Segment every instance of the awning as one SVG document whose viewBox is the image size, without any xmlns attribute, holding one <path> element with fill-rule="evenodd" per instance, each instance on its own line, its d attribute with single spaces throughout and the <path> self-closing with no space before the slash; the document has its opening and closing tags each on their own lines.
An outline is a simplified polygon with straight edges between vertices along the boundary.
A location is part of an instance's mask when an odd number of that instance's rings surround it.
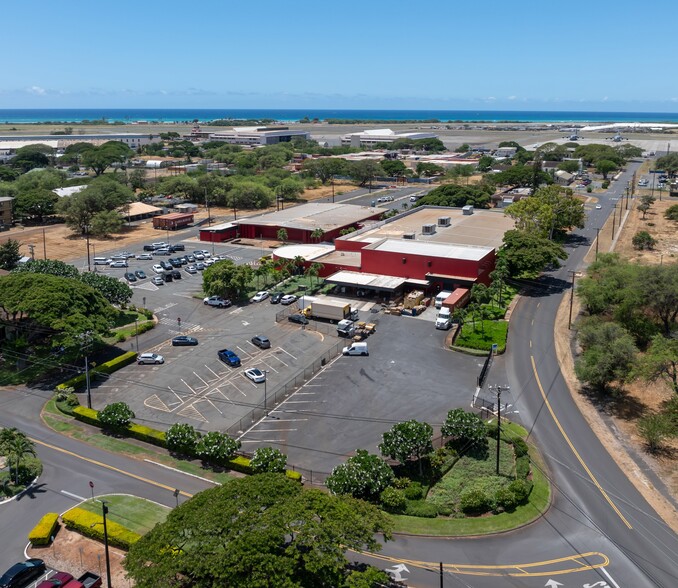
<svg viewBox="0 0 678 588">
<path fill-rule="evenodd" d="M 440 274 L 428 273 L 427 277 L 435 279 L 442 279 L 447 280 L 469 282 L 474 283 L 477 281 L 477 277 L 461 276 L 448 275 L 444 274 Z"/>
<path fill-rule="evenodd" d="M 348 271 L 343 270 L 333 274 L 325 279 L 327 283 L 371 289 L 375 290 L 392 292 L 401 287 L 408 280 L 404 278 L 375 274 Z"/>
</svg>

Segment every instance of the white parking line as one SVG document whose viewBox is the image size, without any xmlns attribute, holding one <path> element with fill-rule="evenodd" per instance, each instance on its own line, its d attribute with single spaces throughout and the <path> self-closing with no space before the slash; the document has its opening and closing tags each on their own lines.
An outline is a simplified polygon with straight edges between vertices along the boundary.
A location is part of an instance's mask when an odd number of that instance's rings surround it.
<svg viewBox="0 0 678 588">
<path fill-rule="evenodd" d="M 305 418 L 295 419 L 281 419 L 275 418 L 276 422 L 296 422 L 302 421 L 304 422 L 309 420 Z"/>
<path fill-rule="evenodd" d="M 310 400 L 297 400 L 291 401 L 293 400 L 288 400 L 287 402 L 288 404 L 297 403 L 307 403 L 314 402 L 316 401 Z"/>
<path fill-rule="evenodd" d="M 292 359 L 296 361 L 297 359 L 297 358 L 288 352 L 284 349 L 279 347 L 278 349 L 283 352 L 290 356 Z"/>
<path fill-rule="evenodd" d="M 267 439 L 251 440 L 241 439 L 241 443 L 284 443 L 284 439 Z"/>
<path fill-rule="evenodd" d="M 289 365 L 283 361 L 278 357 L 275 355 L 270 355 L 269 357 L 276 360 L 286 367 L 289 367 Z"/>
<path fill-rule="evenodd" d="M 203 382 L 204 386 L 207 387 L 210 385 L 194 371 L 193 372 L 193 373 L 199 380 Z"/>
<path fill-rule="evenodd" d="M 216 378 L 219 378 L 219 375 L 215 372 L 210 367 L 205 364 L 204 367 L 210 371 Z"/>
<path fill-rule="evenodd" d="M 295 428 L 283 429 L 279 429 L 275 428 L 277 429 L 255 429 L 250 432 L 256 433 L 260 433 L 265 432 L 263 433 L 274 432 L 284 432 L 295 431 L 299 430 Z"/>
<path fill-rule="evenodd" d="M 186 380 L 181 379 L 181 381 L 191 392 L 191 393 L 195 395 L 196 393 L 196 391 L 190 386 L 184 381 Z"/>
</svg>

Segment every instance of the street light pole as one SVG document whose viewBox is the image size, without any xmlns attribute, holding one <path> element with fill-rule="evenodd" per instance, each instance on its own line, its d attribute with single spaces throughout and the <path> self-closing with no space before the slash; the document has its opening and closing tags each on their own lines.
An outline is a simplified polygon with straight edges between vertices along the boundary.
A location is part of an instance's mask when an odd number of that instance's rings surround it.
<svg viewBox="0 0 678 588">
<path fill-rule="evenodd" d="M 596 256 L 596 261 L 598 260 L 599 244 L 599 236 L 600 228 L 596 228 L 596 250 L 595 248 Z"/>
<path fill-rule="evenodd" d="M 102 501 L 103 525 L 104 535 L 105 557 L 106 568 L 107 584 L 108 588 L 112 588 L 111 576 L 110 563 L 108 542 L 107 527 L 107 521 L 106 516 L 108 512 L 107 501 Z"/>
<path fill-rule="evenodd" d="M 498 419 L 497 424 L 496 452 L 496 474 L 499 475 L 500 469 L 500 447 L 501 425 L 501 394 L 503 390 L 501 385 L 493 386 L 488 387 L 495 391 L 497 396 L 497 415 Z M 508 391 L 510 387 L 504 386 L 503 388 Z"/>
<path fill-rule="evenodd" d="M 88 272 L 92 271 L 91 270 L 90 250 L 89 231 L 89 225 L 86 225 L 85 228 L 86 241 L 87 251 L 87 256 Z"/>
<path fill-rule="evenodd" d="M 91 395 L 91 391 L 89 371 L 89 362 L 88 358 L 89 350 L 89 346 L 91 342 L 91 333 L 88 331 L 80 335 L 80 340 L 81 339 L 83 343 L 83 347 L 85 354 L 85 369 L 87 401 L 87 405 L 90 410 L 92 408 Z"/>
<path fill-rule="evenodd" d="M 139 350 L 138 331 L 138 320 L 139 319 L 135 318 L 135 331 L 136 345 L 136 349 L 138 355 Z"/>
<path fill-rule="evenodd" d="M 267 405 L 267 382 L 268 370 L 264 370 L 265 379 L 264 380 L 264 385 L 265 394 L 264 401 L 265 417 L 269 416 Z"/>
<path fill-rule="evenodd" d="M 568 329 L 571 329 L 572 319 L 572 315 L 573 301 L 575 285 L 575 278 L 576 272 L 572 270 L 569 270 L 572 276 L 571 289 L 569 312 Z"/>
</svg>

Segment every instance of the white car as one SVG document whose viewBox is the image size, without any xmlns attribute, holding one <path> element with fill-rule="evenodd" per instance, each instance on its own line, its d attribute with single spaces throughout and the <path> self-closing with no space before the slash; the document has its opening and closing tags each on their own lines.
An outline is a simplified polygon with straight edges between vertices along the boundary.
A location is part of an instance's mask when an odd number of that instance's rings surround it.
<svg viewBox="0 0 678 588">
<path fill-rule="evenodd" d="M 594 207 L 597 209 L 602 209 L 602 205 L 600 204 L 598 204 Z"/>
<path fill-rule="evenodd" d="M 152 266 L 152 270 L 157 274 L 164 274 L 164 269 L 161 265 L 157 264 L 156 264 Z"/>
<path fill-rule="evenodd" d="M 166 284 L 165 283 L 163 277 L 159 276 L 156 276 L 152 278 L 152 283 L 157 286 Z"/>
<path fill-rule="evenodd" d="M 260 383 L 265 382 L 266 378 L 266 373 L 257 368 L 252 368 L 245 370 L 244 374 L 247 378 L 256 383 Z"/>
<path fill-rule="evenodd" d="M 292 294 L 288 294 L 288 295 L 283 296 L 279 302 L 283 305 L 289 305 L 293 303 L 297 300 L 296 296 Z"/>
<path fill-rule="evenodd" d="M 215 263 L 217 260 L 213 258 L 207 258 L 206 260 L 205 258 L 204 264 L 207 268 L 208 267 Z"/>
<path fill-rule="evenodd" d="M 251 302 L 260 302 L 268 298 L 269 296 L 269 292 L 267 291 L 261 291 L 254 294 L 256 295 L 252 297 Z"/>
<path fill-rule="evenodd" d="M 143 253 L 135 256 L 137 260 L 153 260 L 153 256 L 149 253 Z"/>
<path fill-rule="evenodd" d="M 128 267 L 128 265 L 127 261 L 121 260 L 110 261 L 109 267 L 114 268 L 124 268 Z"/>
<path fill-rule="evenodd" d="M 201 252 L 195 252 L 194 255 L 195 259 L 201 261 L 203 261 L 205 258 L 204 254 Z"/>
<path fill-rule="evenodd" d="M 137 361 L 139 365 L 148 364 L 164 364 L 164 357 L 161 355 L 153 353 L 143 353 L 138 356 Z"/>
</svg>

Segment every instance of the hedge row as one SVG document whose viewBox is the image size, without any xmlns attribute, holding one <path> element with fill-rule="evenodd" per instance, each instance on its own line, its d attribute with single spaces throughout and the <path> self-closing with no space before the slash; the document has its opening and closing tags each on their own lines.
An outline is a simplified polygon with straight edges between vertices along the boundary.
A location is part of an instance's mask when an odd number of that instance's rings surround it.
<svg viewBox="0 0 678 588">
<path fill-rule="evenodd" d="M 62 517 L 63 522 L 67 528 L 78 532 L 83 535 L 103 542 L 103 517 L 78 507 L 75 507 L 64 514 Z M 109 544 L 113 546 L 128 551 L 131 545 L 140 539 L 141 536 L 113 521 L 107 519 L 107 532 Z"/>
<path fill-rule="evenodd" d="M 90 381 L 96 378 L 97 374 L 110 374 L 136 361 L 137 356 L 136 352 L 131 351 L 125 353 L 99 365 L 94 369 L 90 371 Z M 86 385 L 86 374 L 80 374 L 60 384 L 55 388 L 59 391 L 68 388 L 78 389 Z"/>
<path fill-rule="evenodd" d="M 128 428 L 119 432 L 135 439 L 161 447 L 166 448 L 165 432 L 141 425 L 135 424 L 131 424 Z M 81 406 L 79 406 L 73 409 L 73 414 L 76 419 L 94 426 L 103 427 L 98 418 L 98 411 Z M 253 473 L 250 463 L 250 459 L 242 456 L 236 456 L 224 463 L 224 467 L 242 473 L 251 475 Z M 292 470 L 286 470 L 286 476 L 291 479 L 297 481 L 301 481 L 302 477 L 300 473 Z"/>
<path fill-rule="evenodd" d="M 46 513 L 41 519 L 35 527 L 30 531 L 28 538 L 33 546 L 46 546 L 50 544 L 57 528 L 59 515 L 56 513 Z"/>
</svg>

